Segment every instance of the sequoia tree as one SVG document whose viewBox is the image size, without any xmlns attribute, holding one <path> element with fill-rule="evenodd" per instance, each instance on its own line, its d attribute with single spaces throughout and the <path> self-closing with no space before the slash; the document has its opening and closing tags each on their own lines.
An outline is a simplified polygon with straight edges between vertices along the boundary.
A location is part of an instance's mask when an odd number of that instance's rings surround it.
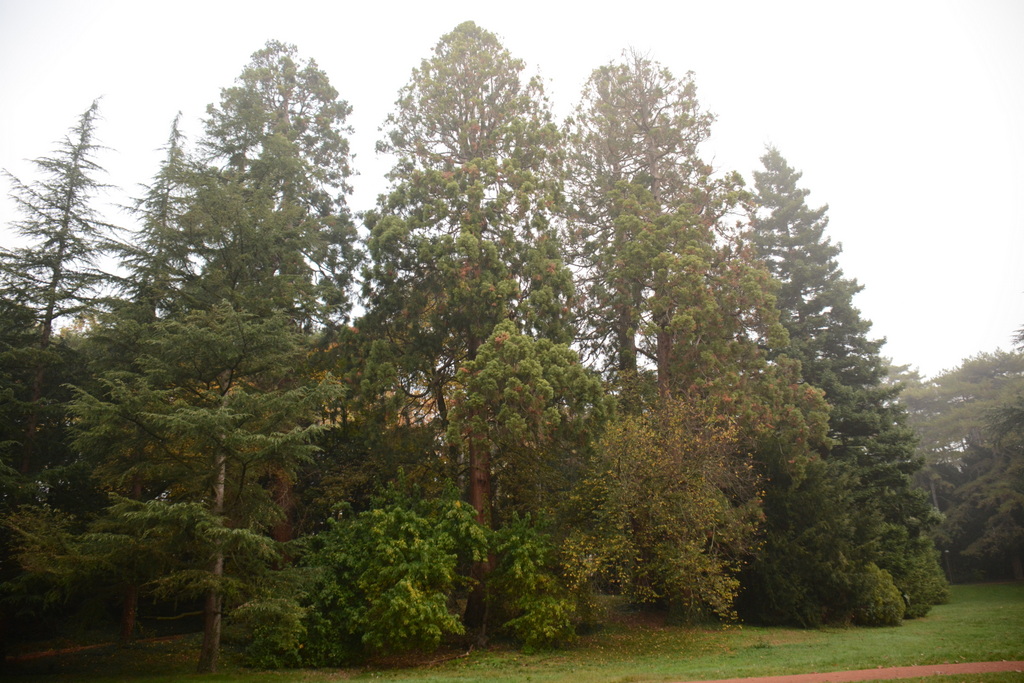
<svg viewBox="0 0 1024 683">
<path fill-rule="evenodd" d="M 593 520 L 612 513 L 633 521 L 624 529 L 631 542 L 641 542 L 640 525 L 653 536 L 673 524 L 696 527 L 727 544 L 704 544 L 678 533 L 660 549 L 651 543 L 636 555 L 651 558 L 653 569 L 643 580 L 657 598 L 683 607 L 692 616 L 705 606 L 726 615 L 735 594 L 735 571 L 750 546 L 757 525 L 732 512 L 756 507 L 757 487 L 732 485 L 747 480 L 750 453 L 797 477 L 813 443 L 821 439 L 824 408 L 817 390 L 796 384 L 795 365 L 783 359 L 770 363 L 766 350 L 784 345 L 786 338 L 775 308 L 774 282 L 729 217 L 745 196 L 738 174 L 717 175 L 700 156 L 699 145 L 707 139 L 713 117 L 700 109 L 692 76 L 677 80 L 668 70 L 635 53 L 593 72 L 569 127 L 571 144 L 569 245 L 582 279 L 585 296 L 584 342 L 623 398 L 624 410 L 641 416 L 619 424 L 623 437 L 604 446 L 608 457 L 621 460 L 628 451 L 622 443 L 651 434 L 650 467 L 679 474 L 680 485 L 722 513 L 698 520 L 674 487 L 653 487 L 650 508 L 673 511 L 645 523 L 645 511 L 609 511 L 617 496 L 632 495 L 629 481 L 608 482 L 615 494 L 602 502 Z M 696 462 L 713 462 L 719 473 L 707 478 L 689 468 Z M 676 406 L 679 400 L 703 406 L 694 414 L 681 417 Z M 607 463 L 600 458 L 593 463 L 593 480 L 606 479 Z M 613 569 L 620 576 L 631 576 L 629 564 Z M 695 425 L 702 429 L 701 436 L 681 434 Z M 713 585 L 704 603 L 696 595 Z M 694 572 L 709 579 L 699 587 Z M 619 559 L 632 563 L 628 549 Z M 664 423 L 650 424 L 659 415 Z"/>
<path fill-rule="evenodd" d="M 509 321 L 516 333 L 562 343 L 570 341 L 572 277 L 561 260 L 551 217 L 561 198 L 559 133 L 551 118 L 540 80 L 523 78 L 524 63 L 508 54 L 495 35 L 467 21 L 440 39 L 430 58 L 423 60 L 399 95 L 396 110 L 388 119 L 379 149 L 395 157 L 391 189 L 368 216 L 370 265 L 366 271 L 364 291 L 368 311 L 362 327 L 375 340 L 367 370 L 381 399 L 390 399 L 390 413 L 437 435 L 438 458 L 427 458 L 428 466 L 453 479 L 469 471 L 468 490 L 481 521 L 490 522 L 492 470 L 485 459 L 491 447 L 470 447 L 474 442 L 446 439 L 459 369 L 472 361 L 502 322 Z M 482 594 L 477 593 L 468 609 L 474 626 L 483 626 Z M 478 565 L 475 571 L 481 581 L 488 567 Z"/>
<path fill-rule="evenodd" d="M 745 281 L 760 276 L 746 266 L 722 219 L 738 200 L 742 180 L 734 173 L 716 179 L 712 167 L 700 158 L 698 148 L 709 136 L 713 116 L 701 110 L 691 74 L 679 81 L 665 68 L 632 52 L 621 62 L 595 69 L 584 89 L 582 101 L 569 124 L 571 199 L 569 240 L 573 260 L 580 270 L 586 300 L 583 341 L 611 374 L 631 375 L 648 364 L 656 369 L 660 394 L 668 395 L 680 362 L 695 367 L 694 342 L 729 336 L 746 326 L 758 336 L 770 333 L 771 320 L 760 320 L 759 309 L 770 311 L 766 282 Z M 745 301 L 719 301 L 732 295 L 755 298 Z M 717 374 L 717 369 L 706 368 L 706 375 Z M 722 324 L 733 329 L 708 329 Z"/>
<path fill-rule="evenodd" d="M 367 217 L 371 263 L 366 273 L 367 330 L 388 344 L 378 344 L 374 362 L 387 363 L 395 370 L 388 382 L 408 402 L 403 410 L 436 422 L 442 435 L 447 427 L 453 380 L 461 363 L 472 360 L 500 321 L 513 320 L 517 331 L 567 342 L 571 279 L 560 259 L 549 216 L 561 190 L 557 172 L 558 132 L 552 123 L 539 80 L 522 81 L 523 63 L 509 55 L 494 35 L 468 21 L 443 37 L 400 94 L 397 111 L 388 118 L 386 139 L 378 147 L 396 157 L 391 190 Z"/>
</svg>

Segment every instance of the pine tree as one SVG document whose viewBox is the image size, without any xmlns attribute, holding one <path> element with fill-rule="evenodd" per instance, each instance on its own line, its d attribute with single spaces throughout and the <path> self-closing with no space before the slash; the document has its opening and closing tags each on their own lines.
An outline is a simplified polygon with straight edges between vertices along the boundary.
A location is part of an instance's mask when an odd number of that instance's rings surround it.
<svg viewBox="0 0 1024 683">
<path fill-rule="evenodd" d="M 206 621 L 200 670 L 216 669 L 221 615 L 230 603 L 255 593 L 259 578 L 278 557 L 266 535 L 283 514 L 273 492 L 263 484 L 274 477 L 290 478 L 314 449 L 310 438 L 323 428 L 315 422 L 322 404 L 337 397 L 337 386 L 328 376 L 315 384 L 298 383 L 305 350 L 285 315 L 261 316 L 235 311 L 226 302 L 208 310 L 150 324 L 144 331 L 131 370 L 107 374 L 103 394 L 80 392 L 74 408 L 79 420 L 78 447 L 85 451 L 105 453 L 107 459 L 100 471 L 114 489 L 164 505 L 167 515 L 173 517 L 181 505 L 200 505 L 209 518 L 197 541 L 203 544 L 192 565 L 179 568 L 182 592 L 206 595 Z M 232 529 L 249 533 L 245 547 L 228 554 Z"/>
<path fill-rule="evenodd" d="M 47 455 L 41 452 L 41 427 L 48 420 L 46 403 L 59 405 L 60 401 L 46 401 L 46 393 L 56 388 L 48 377 L 50 366 L 58 362 L 51 351 L 60 324 L 92 311 L 105 278 L 97 266 L 109 226 L 99 216 L 93 204 L 96 196 L 104 187 L 96 178 L 104 171 L 95 159 L 100 147 L 94 138 L 98 114 L 98 101 L 94 101 L 63 140 L 52 156 L 39 158 L 34 162 L 43 177 L 28 184 L 6 173 L 13 186 L 12 196 L 24 217 L 12 227 L 29 244 L 15 249 L 0 249 L 0 294 L 7 300 L 32 311 L 36 328 L 35 357 L 28 361 L 33 369 L 30 377 L 19 470 L 23 475 L 42 468 Z"/>
<path fill-rule="evenodd" d="M 80 449 L 104 456 L 100 474 L 111 488 L 140 504 L 163 503 L 168 520 L 191 520 L 203 526 L 189 564 L 172 572 L 181 591 L 203 593 L 205 619 L 200 671 L 216 669 L 223 613 L 243 599 L 257 597 L 283 560 L 274 542 L 290 540 L 297 472 L 317 448 L 310 440 L 322 431 L 323 407 L 341 399 L 330 373 L 314 372 L 306 363 L 313 331 L 333 331 L 349 314 L 348 286 L 356 255 L 353 226 L 345 203 L 349 168 L 345 121 L 349 109 L 314 62 L 298 60 L 295 48 L 273 42 L 254 54 L 235 87 L 224 89 L 219 106 L 210 105 L 201 156 L 189 153 L 175 124 L 160 171 L 137 206 L 142 225 L 136 243 L 124 248 L 128 270 L 125 300 L 117 303 L 94 334 L 100 389 L 80 392 L 76 404 Z M 199 506 L 202 516 L 179 514 L 183 506 Z"/>
<path fill-rule="evenodd" d="M 869 339 L 870 324 L 854 305 L 853 297 L 862 287 L 844 276 L 836 260 L 841 249 L 825 236 L 827 207 L 809 209 L 805 201 L 808 191 L 797 186 L 801 175 L 788 166 L 777 150 L 771 149 L 761 158 L 766 170 L 755 173 L 755 211 L 751 217 L 751 240 L 774 277 L 781 283 L 777 303 L 791 343 L 773 351 L 773 357 L 800 361 L 801 380 L 822 390 L 831 408 L 829 423 L 829 446 L 818 449 L 827 462 L 814 470 L 821 481 L 785 484 L 779 480 L 768 498 L 777 498 L 778 514 L 769 520 L 774 535 L 762 559 L 761 581 L 796 581 L 801 574 L 778 572 L 772 555 L 793 554 L 794 545 L 821 532 L 835 534 L 831 547 L 848 547 L 860 561 L 848 564 L 852 591 L 833 591 L 821 594 L 819 610 L 785 603 L 799 595 L 800 590 L 781 589 L 775 593 L 775 604 L 761 616 L 814 623 L 824 614 L 842 620 L 862 601 L 872 599 L 856 592 L 875 585 L 874 577 L 859 585 L 854 577 L 875 576 L 874 563 L 889 574 L 910 602 L 908 615 L 922 614 L 943 595 L 933 551 L 923 534 L 932 519 L 926 500 L 911 485 L 910 475 L 917 469 L 913 434 L 906 425 L 904 410 L 898 402 L 899 387 L 885 382 L 887 367 L 879 352 L 884 340 Z M 810 519 L 808 529 L 780 516 L 784 509 L 798 509 L 804 496 L 818 496 L 817 491 L 834 489 L 833 499 L 849 499 L 848 512 L 829 505 L 835 523 L 824 526 Z M 824 553 L 805 565 L 809 573 L 823 566 L 825 575 L 844 571 L 829 549 L 830 542 L 818 539 L 801 549 L 803 553 Z M 835 603 L 846 600 L 845 614 Z"/>
</svg>

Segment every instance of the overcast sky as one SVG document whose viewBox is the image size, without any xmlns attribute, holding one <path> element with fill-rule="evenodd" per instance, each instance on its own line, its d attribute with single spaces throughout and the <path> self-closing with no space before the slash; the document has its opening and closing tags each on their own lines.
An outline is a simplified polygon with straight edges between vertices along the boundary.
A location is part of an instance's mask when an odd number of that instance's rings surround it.
<svg viewBox="0 0 1024 683">
<path fill-rule="evenodd" d="M 843 2 L 701 1 L 599 3 L 520 0 L 506 2 L 290 2 L 0 0 L 0 166 L 27 182 L 35 178 L 30 159 L 48 154 L 94 98 L 102 97 L 98 138 L 109 150 L 98 159 L 109 172 L 106 181 L 131 193 L 153 175 L 174 114 L 181 110 L 186 129 L 195 139 L 206 107 L 238 76 L 252 54 L 272 38 L 297 45 L 302 56 L 315 59 L 353 109 L 354 211 L 372 208 L 389 164 L 374 153 L 379 128 L 410 74 L 443 34 L 468 19 L 498 34 L 510 52 L 543 77 L 559 118 L 570 112 L 591 69 L 617 58 L 626 47 L 643 51 L 678 75 L 694 71 L 700 101 L 719 118 L 703 153 L 721 170 L 739 170 L 749 182 L 766 144 L 774 145 L 803 176 L 811 206 L 829 205 L 831 239 L 842 243 L 841 267 L 865 287 L 856 300 L 876 336 L 888 338 L 883 354 L 932 376 L 977 353 L 1010 348 L 1013 331 L 1024 325 L 1024 43 L 1024 2 L 1013 0 Z M 10 244 L 9 223 L 18 217 L 9 201 L 0 201 L 0 242 Z M 131 219 L 111 209 L 110 222 L 128 225 Z"/>
</svg>

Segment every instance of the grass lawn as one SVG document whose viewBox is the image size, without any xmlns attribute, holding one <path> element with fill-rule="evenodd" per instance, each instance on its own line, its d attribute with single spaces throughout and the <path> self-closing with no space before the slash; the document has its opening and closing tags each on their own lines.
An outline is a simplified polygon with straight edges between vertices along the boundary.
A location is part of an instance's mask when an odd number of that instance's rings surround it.
<svg viewBox="0 0 1024 683">
<path fill-rule="evenodd" d="M 197 636 L 120 648 L 110 646 L 12 664 L 5 674 L 18 681 L 180 681 L 185 680 L 270 682 L 364 680 L 441 683 L 448 682 L 579 682 L 678 681 L 830 671 L 935 663 L 1007 660 L 1024 660 L 1024 583 L 954 587 L 951 604 L 935 607 L 928 616 L 894 628 L 806 630 L 736 626 L 693 628 L 666 626 L 647 616 L 622 614 L 600 633 L 584 637 L 568 649 L 531 655 L 499 647 L 455 657 L 456 653 L 439 653 L 410 664 L 318 671 L 257 672 L 239 667 L 231 650 L 224 650 L 220 675 L 193 675 L 199 641 Z M 918 680 L 1005 682 L 1022 680 L 1020 673 Z"/>
</svg>

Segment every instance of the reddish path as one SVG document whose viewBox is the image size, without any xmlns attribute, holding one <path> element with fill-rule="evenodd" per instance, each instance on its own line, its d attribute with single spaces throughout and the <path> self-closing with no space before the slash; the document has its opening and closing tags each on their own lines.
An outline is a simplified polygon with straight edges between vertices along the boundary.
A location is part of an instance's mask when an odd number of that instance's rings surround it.
<svg viewBox="0 0 1024 683">
<path fill-rule="evenodd" d="M 856 681 L 887 680 L 921 677 L 944 674 L 971 674 L 997 672 L 1024 672 L 1024 661 L 1001 661 L 996 662 L 962 663 L 926 665 L 821 673 L 799 674 L 751 678 L 720 679 L 713 681 L 696 681 L 690 683 L 843 683 Z"/>
</svg>

